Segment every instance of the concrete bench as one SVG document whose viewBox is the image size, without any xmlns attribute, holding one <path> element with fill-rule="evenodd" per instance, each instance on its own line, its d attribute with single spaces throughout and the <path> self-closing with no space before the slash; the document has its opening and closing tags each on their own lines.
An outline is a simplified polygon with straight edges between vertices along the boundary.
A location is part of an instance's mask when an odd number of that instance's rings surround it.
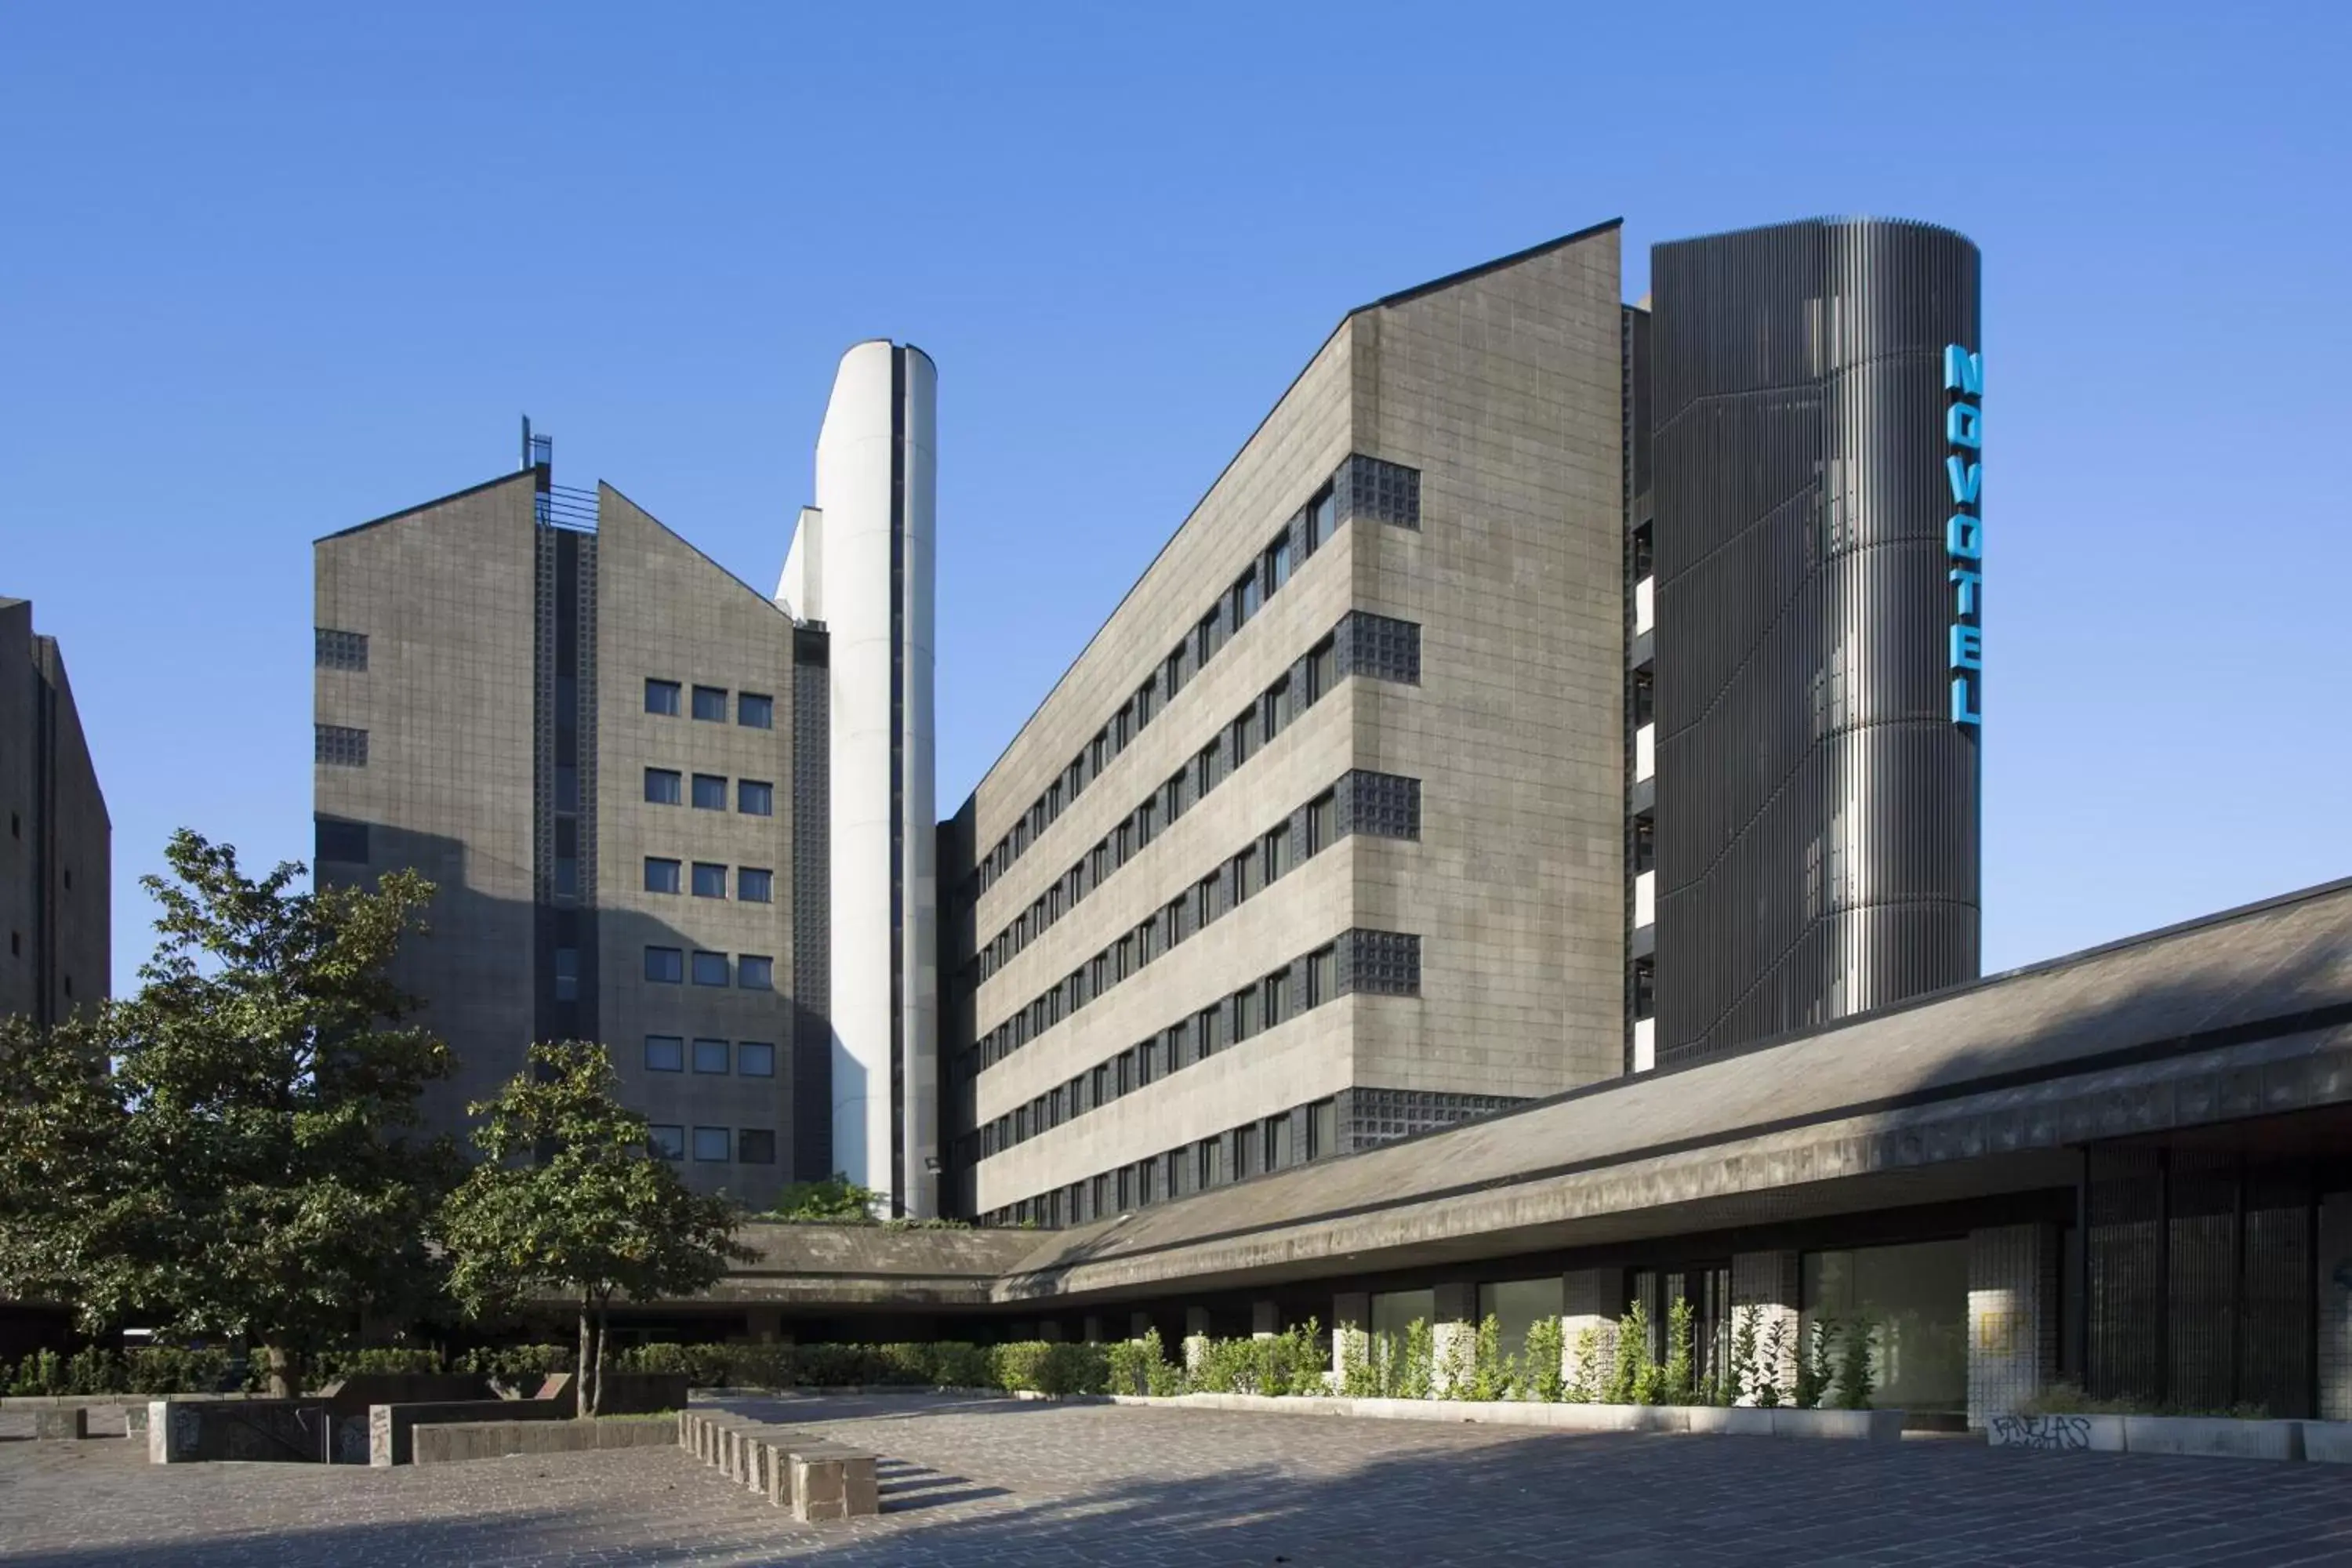
<svg viewBox="0 0 2352 1568">
<path fill-rule="evenodd" d="M 774 1506 L 790 1509 L 796 1521 L 818 1521 L 877 1515 L 879 1511 L 877 1457 L 871 1452 L 726 1413 L 688 1410 L 679 1414 L 678 1444 L 746 1489 L 765 1495 Z"/>
<path fill-rule="evenodd" d="M 87 1406 L 39 1409 L 35 1412 L 35 1436 L 37 1440 L 80 1440 L 89 1436 Z"/>
</svg>

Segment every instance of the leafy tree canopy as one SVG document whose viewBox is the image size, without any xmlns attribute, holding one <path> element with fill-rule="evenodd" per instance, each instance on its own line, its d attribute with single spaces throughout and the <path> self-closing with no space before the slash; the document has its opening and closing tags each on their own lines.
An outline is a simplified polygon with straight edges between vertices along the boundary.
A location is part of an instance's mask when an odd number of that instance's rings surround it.
<svg viewBox="0 0 2352 1568">
<path fill-rule="evenodd" d="M 692 1294 L 718 1282 L 730 1259 L 751 1256 L 730 1239 L 740 1212 L 728 1198 L 693 1194 L 668 1163 L 648 1155 L 645 1119 L 618 1103 L 610 1059 L 601 1043 L 569 1041 L 534 1044 L 527 1069 L 472 1112 L 485 1119 L 473 1136 L 485 1156 L 444 1205 L 443 1230 L 451 1260 L 449 1291 L 471 1314 L 502 1316 L 539 1296 L 561 1295 L 580 1304 L 581 1366 L 586 1378 L 581 1413 L 593 1414 L 601 1384 L 603 1318 L 615 1292 L 640 1300 Z"/>
<path fill-rule="evenodd" d="M 796 1182 L 783 1187 L 768 1217 L 793 1223 L 877 1224 L 886 1201 L 882 1193 L 850 1181 L 845 1173 L 837 1173 L 825 1180 Z"/>
<path fill-rule="evenodd" d="M 296 1351 L 349 1334 L 362 1310 L 404 1316 L 430 1295 L 434 1274 L 425 1236 L 457 1166 L 448 1145 L 408 1137 L 422 1089 L 453 1068 L 446 1044 L 408 1021 L 415 1004 L 391 982 L 390 965 L 433 890 L 411 871 L 389 872 L 374 889 L 298 889 L 302 866 L 286 862 L 257 881 L 241 873 L 234 848 L 182 829 L 165 848 L 171 875 L 142 879 L 161 906 L 158 947 L 132 999 L 99 1005 L 46 1031 L 23 1019 L 0 1020 L 0 1296 L 68 1300 L 92 1332 L 138 1321 L 179 1336 L 235 1336 Z"/>
</svg>

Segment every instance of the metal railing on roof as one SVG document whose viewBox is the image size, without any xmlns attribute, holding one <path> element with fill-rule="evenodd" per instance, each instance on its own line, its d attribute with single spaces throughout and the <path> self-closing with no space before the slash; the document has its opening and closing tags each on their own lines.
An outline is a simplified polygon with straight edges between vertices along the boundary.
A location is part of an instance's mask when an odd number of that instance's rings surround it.
<svg viewBox="0 0 2352 1568">
<path fill-rule="evenodd" d="M 538 492 L 535 499 L 535 518 L 540 524 L 583 531 L 595 531 L 598 518 L 596 491 L 551 484 L 548 489 Z"/>
</svg>

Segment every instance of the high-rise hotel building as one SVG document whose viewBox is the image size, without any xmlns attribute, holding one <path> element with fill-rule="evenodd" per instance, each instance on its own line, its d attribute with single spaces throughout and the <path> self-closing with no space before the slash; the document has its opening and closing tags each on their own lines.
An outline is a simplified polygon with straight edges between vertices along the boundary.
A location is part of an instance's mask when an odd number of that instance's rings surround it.
<svg viewBox="0 0 2352 1568">
<path fill-rule="evenodd" d="M 454 1048 L 459 1068 L 428 1098 L 428 1127 L 461 1131 L 467 1106 L 520 1071 L 533 1039 L 596 1037 L 610 1046 L 625 1100 L 650 1119 L 654 1148 L 680 1163 L 695 1184 L 764 1206 L 784 1182 L 845 1170 L 919 1212 L 929 1200 L 901 1172 L 924 1165 L 930 1100 L 908 1040 L 928 1039 L 931 371 L 919 352 L 872 342 L 845 356 L 820 440 L 817 484 L 826 538 L 821 574 L 804 521 L 785 603 L 735 578 L 608 484 L 589 491 L 554 484 L 551 442 L 528 434 L 518 472 L 320 540 L 314 545 L 316 875 L 331 885 L 415 867 L 436 885 L 429 933 L 404 950 L 400 977 Z M 920 817 L 921 833 L 884 817 L 884 794 Z M 886 733 L 901 710 L 920 748 Z"/>
<path fill-rule="evenodd" d="M 1976 720 L 1982 639 L 1953 633 L 1960 539 L 1948 537 L 1947 357 L 1960 351 L 1979 394 L 1976 251 L 1955 234 L 1910 223 L 1807 222 L 1658 247 L 1647 308 L 1622 304 L 1618 226 L 1610 223 L 1372 303 L 1345 318 L 941 834 L 950 1210 L 1003 1220 L 1074 1224 L 1885 1005 L 1977 973 Z"/>
</svg>

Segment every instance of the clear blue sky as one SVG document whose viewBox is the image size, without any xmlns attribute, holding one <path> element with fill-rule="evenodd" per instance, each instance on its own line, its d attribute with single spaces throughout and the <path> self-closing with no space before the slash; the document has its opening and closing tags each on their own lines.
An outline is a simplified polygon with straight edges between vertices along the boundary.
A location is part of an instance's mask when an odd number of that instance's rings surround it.
<svg viewBox="0 0 2352 1568">
<path fill-rule="evenodd" d="M 559 480 L 610 479 L 756 585 L 773 585 L 838 351 L 871 334 L 919 342 L 941 366 L 940 803 L 958 802 L 1347 307 L 1604 217 L 1624 216 L 1632 299 L 1654 240 L 1818 213 L 1914 216 L 1962 228 L 1985 250 L 1990 558 L 1985 891 L 1988 967 L 2005 967 L 2352 871 L 2352 702 L 2346 690 L 2352 384 L 2352 6 L 1880 4 L 1488 6 L 201 5 L 13 7 L 0 69 L 0 583 L 64 641 L 116 826 L 118 987 L 151 946 L 136 880 L 177 824 L 236 842 L 256 863 L 309 854 L 310 538 L 493 476 L 512 464 L 519 412 L 555 435 Z"/>
</svg>

